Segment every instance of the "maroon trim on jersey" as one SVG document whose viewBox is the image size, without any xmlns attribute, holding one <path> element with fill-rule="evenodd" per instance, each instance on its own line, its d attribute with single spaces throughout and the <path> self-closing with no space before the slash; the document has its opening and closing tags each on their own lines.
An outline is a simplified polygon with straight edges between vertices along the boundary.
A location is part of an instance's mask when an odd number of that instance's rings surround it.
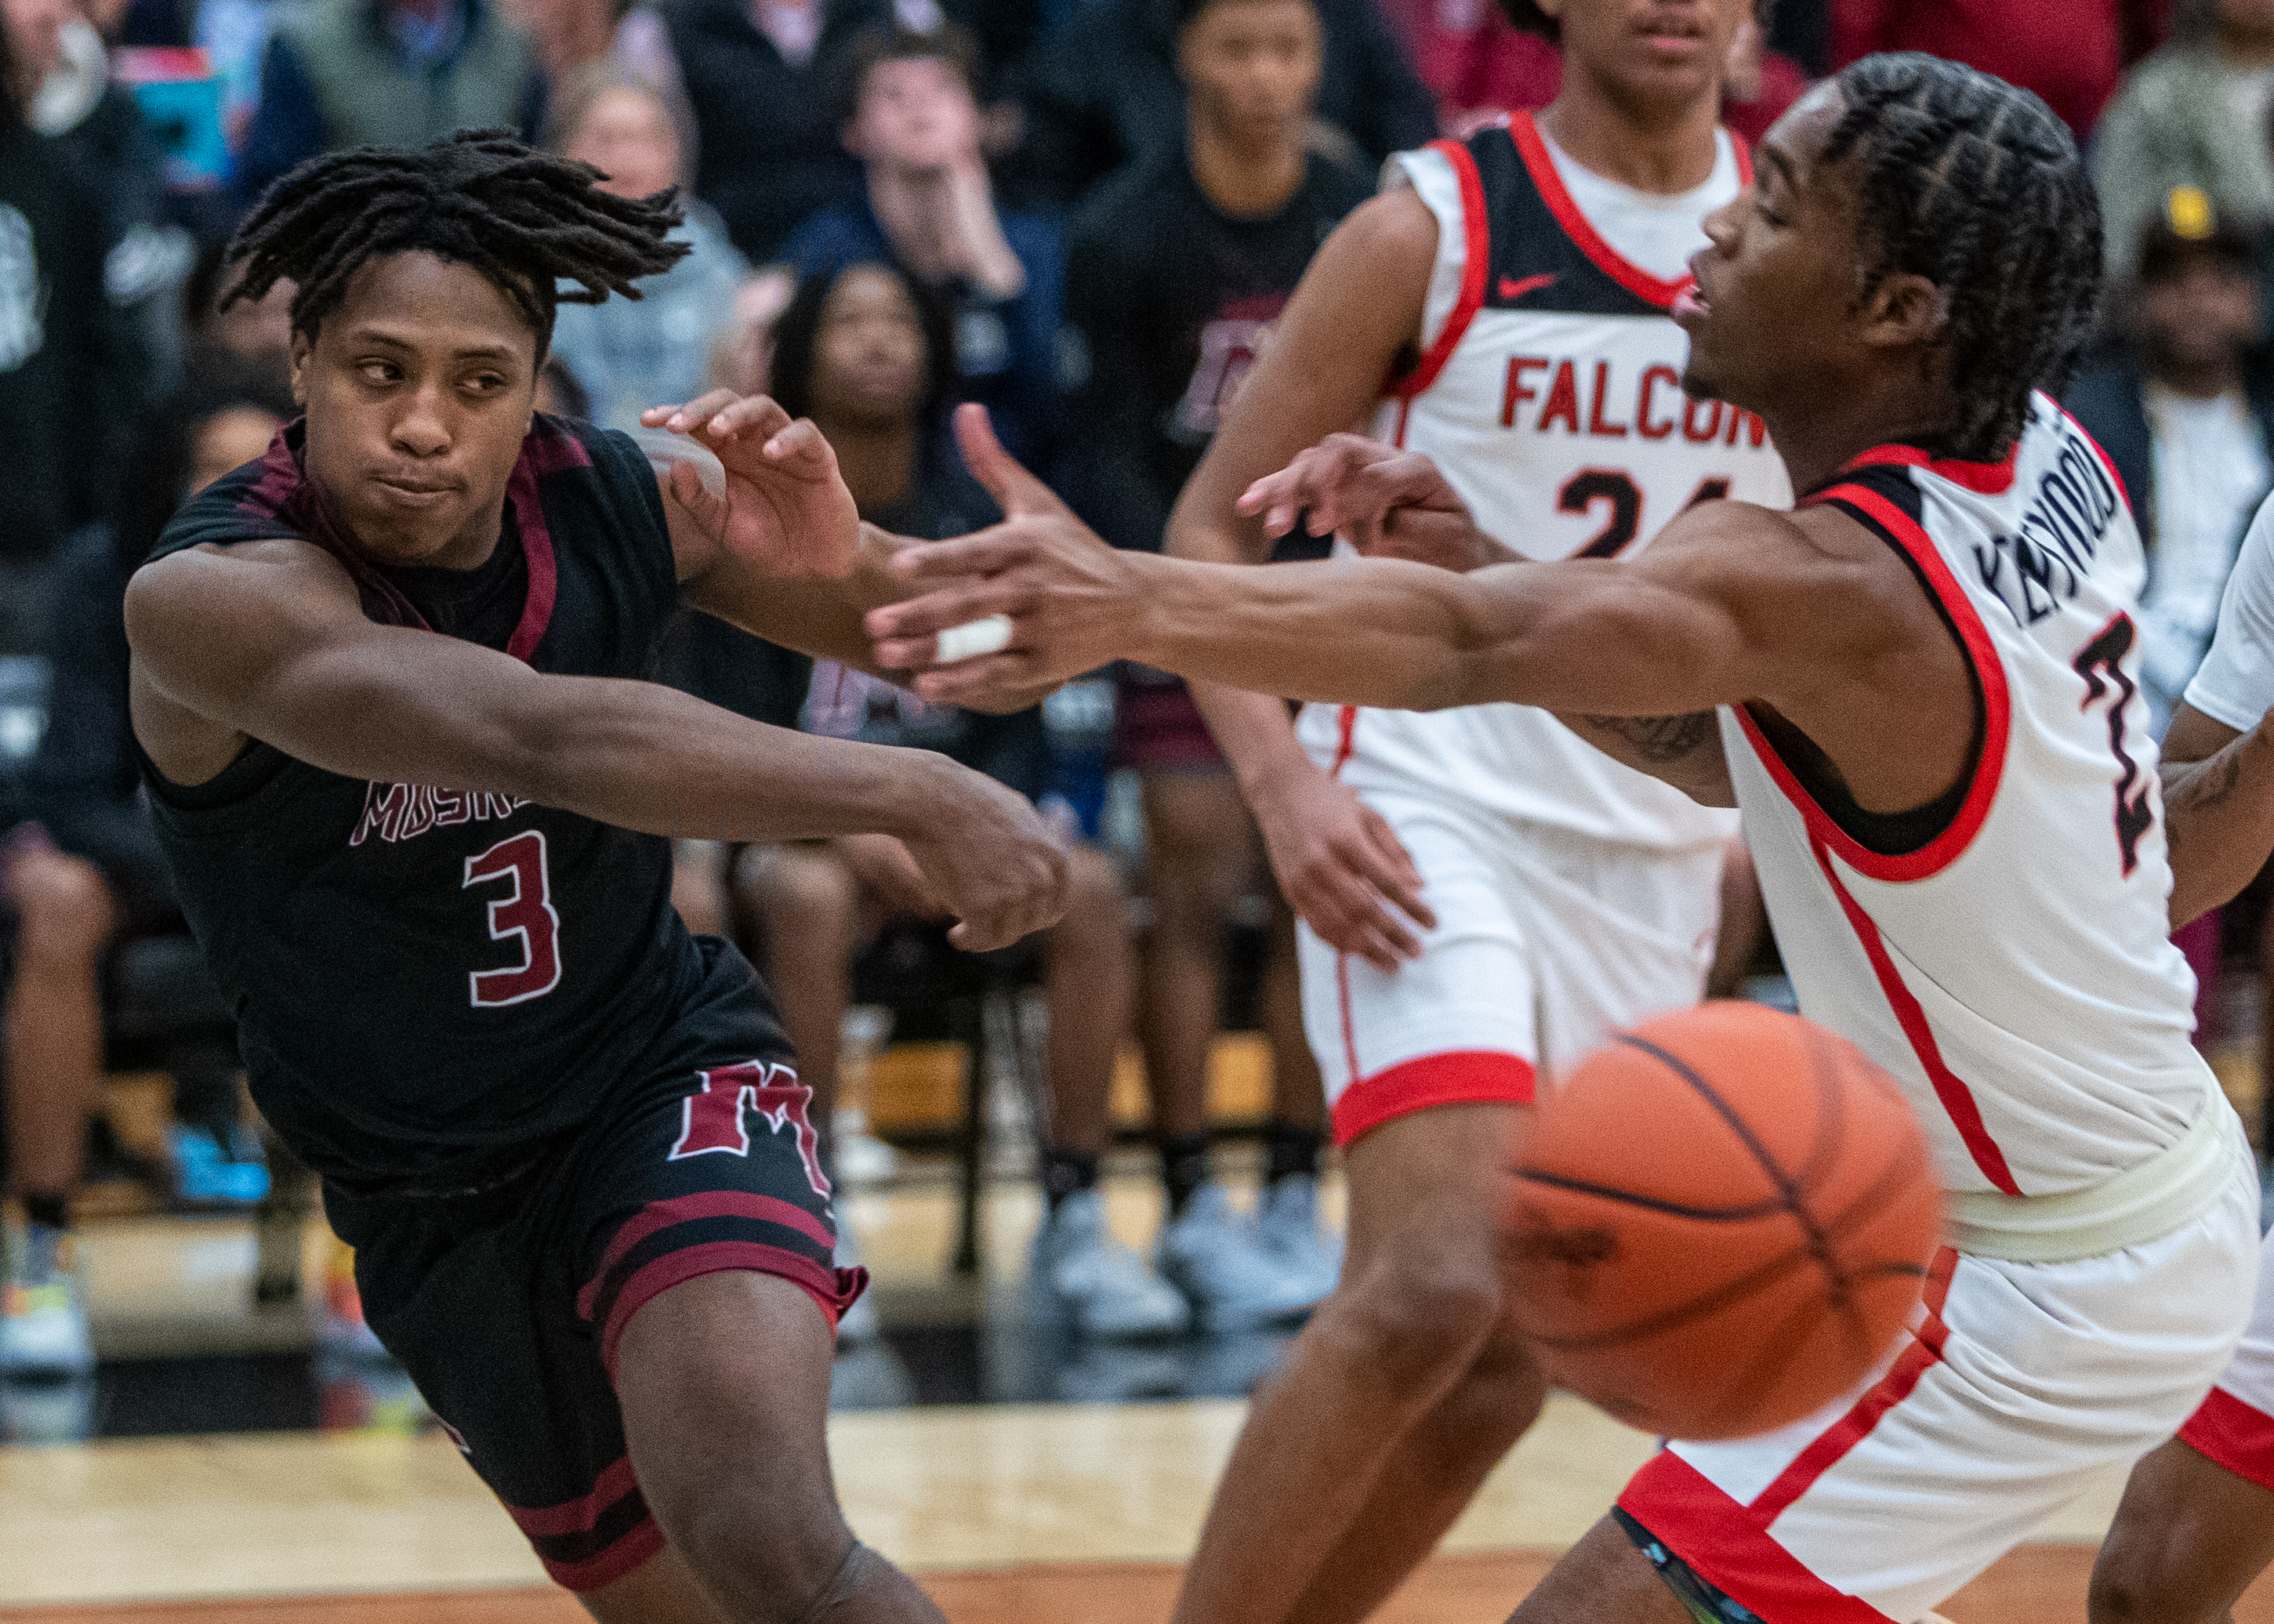
<svg viewBox="0 0 2274 1624">
<path fill-rule="evenodd" d="M 1388 1068 L 1371 1077 L 1353 1079 L 1334 1103 L 1330 1116 L 1337 1147 L 1345 1149 L 1363 1135 L 1397 1118 L 1441 1106 L 1473 1103 L 1533 1104 L 1537 1094 L 1536 1070 L 1531 1060 L 1502 1050 L 1460 1050 L 1420 1056 Z M 1346 1035 L 1350 1017 L 1346 976 L 1343 981 Z"/>
<path fill-rule="evenodd" d="M 2014 482 L 2019 439 L 2002 462 L 1989 463 L 1933 459 L 1921 448 L 1905 445 L 1887 445 L 1867 450 L 1851 460 L 1842 470 L 1843 473 L 1856 469 L 1894 464 L 1922 468 L 1978 494 L 1996 495 L 2007 492 Z"/>
<path fill-rule="evenodd" d="M 1938 1253 L 1926 1288 L 1927 1319 L 1892 1371 L 1835 1425 L 1804 1449 L 1764 1492 L 1749 1504 L 1740 1503 L 1672 1450 L 1662 1450 L 1638 1472 L 1618 1498 L 1618 1505 L 1704 1580 L 1758 1616 L 1788 1624 L 1888 1624 L 1886 1616 L 1861 1599 L 1836 1590 L 1777 1542 L 1768 1530 L 1777 1515 L 1872 1431 L 1885 1416 L 1911 1394 L 1926 1371 L 1940 1361 L 1945 1332 L 1940 1316 L 1957 1256 L 1946 1247 Z"/>
<path fill-rule="evenodd" d="M 2011 732 L 2011 697 L 1996 647 L 1978 614 L 1923 528 L 1880 493 L 1863 485 L 1834 485 L 1807 500 L 1806 506 L 1839 501 L 1901 548 L 1932 591 L 1958 634 L 1980 687 L 1984 711 L 1983 748 L 1967 797 L 1947 828 L 1918 851 L 1894 856 L 1874 853 L 1854 839 L 1815 801 L 1741 705 L 1736 715 L 1774 780 L 1806 817 L 1811 831 L 1860 873 L 1885 883 L 1907 883 L 1931 877 L 1958 860 L 1987 818 L 2000 783 Z"/>
<path fill-rule="evenodd" d="M 1472 155 L 1462 143 L 1442 139 L 1429 143 L 1426 150 L 1436 152 L 1449 162 L 1458 180 L 1464 225 L 1464 265 L 1461 293 L 1442 329 L 1411 374 L 1389 385 L 1383 393 L 1407 403 L 1431 387 L 1449 362 L 1484 301 L 1490 265 L 1490 227 L 1481 179 Z M 1403 441 L 1404 414 L 1401 409 L 1398 440 Z"/>
<path fill-rule="evenodd" d="M 539 417 L 533 425 L 510 477 L 508 489 L 527 561 L 528 586 L 523 612 L 505 652 L 528 664 L 548 628 L 556 600 L 558 575 L 556 558 L 538 491 L 539 476 L 591 465 L 590 455 L 576 438 Z"/>
<path fill-rule="evenodd" d="M 785 1249 L 754 1241 L 722 1240 L 701 1243 L 662 1254 L 633 1272 L 616 1296 L 601 1332 L 600 1353 L 612 1383 L 614 1379 L 619 1342 L 632 1317 L 649 1302 L 674 1286 L 714 1273 L 747 1272 L 773 1275 L 802 1289 L 815 1301 L 833 1333 L 840 1318 L 865 1289 L 870 1277 L 865 1268 L 838 1269 Z"/>
<path fill-rule="evenodd" d="M 1589 259 L 1627 290 L 1662 309 L 1670 308 L 1677 297 L 1693 284 L 1689 274 L 1672 281 L 1661 280 L 1623 258 L 1603 239 L 1567 191 L 1530 111 L 1519 111 L 1511 117 L 1507 126 L 1533 184 L 1566 234 Z M 1749 173 L 1749 164 L 1740 156 L 1741 173 Z"/>
<path fill-rule="evenodd" d="M 2224 1388 L 2215 1387 L 2177 1434 L 2177 1438 L 2218 1465 L 2263 1487 L 2274 1491 L 2274 1419 Z"/>
</svg>

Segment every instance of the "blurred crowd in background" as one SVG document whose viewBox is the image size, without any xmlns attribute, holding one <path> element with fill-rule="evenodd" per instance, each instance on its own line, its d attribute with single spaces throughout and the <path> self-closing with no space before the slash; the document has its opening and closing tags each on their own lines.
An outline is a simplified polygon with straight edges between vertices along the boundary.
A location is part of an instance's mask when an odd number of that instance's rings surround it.
<svg viewBox="0 0 2274 1624">
<path fill-rule="evenodd" d="M 1230 396 L 1320 241 L 1372 192 L 1386 155 L 1555 99 L 1559 54 L 1483 0 L 0 0 L 0 879 L 10 925 L 0 1049 L 11 1222 L 0 1307 L 0 1371 L 79 1367 L 92 1357 L 67 1236 L 89 1177 L 132 1177 L 178 1207 L 252 1206 L 277 1178 L 241 1100 L 225 1019 L 200 1019 L 197 976 L 145 817 L 126 705 L 122 586 L 183 496 L 265 449 L 290 416 L 289 289 L 222 311 L 222 244 L 264 187 L 314 154 L 497 126 L 596 167 L 626 196 L 682 187 L 689 254 L 634 303 L 561 306 L 541 404 L 614 426 L 714 387 L 772 394 L 827 434 L 864 516 L 916 538 L 960 534 L 993 516 L 945 432 L 951 406 L 983 402 L 1006 444 L 1117 545 L 1153 549 Z M 1031 1282 L 1081 1335 L 1109 1339 L 1294 1321 L 1332 1288 L 1338 1245 L 1316 1210 L 1324 1113 L 1297 1013 L 1289 916 L 1231 778 L 1179 684 L 1141 668 L 1101 673 L 1016 717 L 960 713 L 698 618 L 666 651 L 666 678 L 721 705 L 779 725 L 942 750 L 1035 798 L 1075 847 L 1073 907 L 1012 967 L 1047 1015 L 1031 1120 L 1045 1207 Z M 1926 49 L 2038 91 L 2090 147 L 2107 220 L 2105 331 L 2067 396 L 2122 472 L 2150 547 L 2146 678 L 2160 725 L 2202 654 L 2245 525 L 2274 480 L 2274 377 L 2263 365 L 2267 230 L 2274 224 L 2274 0 L 1766 0 L 1726 64 L 1726 122 L 1754 139 L 1817 79 L 1875 49 Z M 676 899 L 692 928 L 738 936 L 768 973 L 825 1123 L 832 1120 L 847 1010 L 887 1003 L 944 951 L 922 876 L 889 839 L 742 847 L 682 840 Z M 1124 1042 L 1141 1049 L 1165 1211 L 1150 1259 L 1113 1240 L 1098 1187 Z M 1232 1202 L 1214 1171 L 1210 1049 L 1228 1019 L 1261 1030 L 1272 1052 L 1255 1207 Z M 106 1068 L 159 1064 L 174 1080 L 159 1147 L 124 1147 L 95 1110 Z M 2224 945 L 2255 951 L 2249 910 L 2187 933 L 2210 995 Z M 350 1288 L 334 1290 L 332 1335 L 362 1337 Z M 847 1113 L 832 1154 L 883 1155 Z"/>
</svg>

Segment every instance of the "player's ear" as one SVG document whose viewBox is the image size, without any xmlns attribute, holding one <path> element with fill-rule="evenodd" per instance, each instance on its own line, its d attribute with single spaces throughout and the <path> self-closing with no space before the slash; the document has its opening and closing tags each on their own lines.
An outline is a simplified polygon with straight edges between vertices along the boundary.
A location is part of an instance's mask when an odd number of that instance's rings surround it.
<svg viewBox="0 0 2274 1624">
<path fill-rule="evenodd" d="M 291 335 L 290 347 L 290 370 L 291 395 L 295 404 L 305 408 L 307 403 L 307 372 L 312 352 L 312 341 L 307 334 L 296 329 Z"/>
<path fill-rule="evenodd" d="M 1931 346 L 1941 340 L 1949 320 L 1949 302 L 1943 289 L 1928 278 L 1915 273 L 1892 272 L 1885 275 L 1864 304 L 1863 335 L 1864 342 L 1874 347 L 1895 349 Z"/>
</svg>

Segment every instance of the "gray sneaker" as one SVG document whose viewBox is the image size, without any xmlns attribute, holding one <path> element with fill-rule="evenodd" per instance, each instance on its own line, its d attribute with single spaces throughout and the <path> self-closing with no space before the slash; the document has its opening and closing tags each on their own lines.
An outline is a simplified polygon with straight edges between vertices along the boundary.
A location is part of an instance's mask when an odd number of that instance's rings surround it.
<svg viewBox="0 0 2274 1624">
<path fill-rule="evenodd" d="M 1298 1270 L 1266 1245 L 1254 1222 L 1235 1209 L 1222 1187 L 1210 1182 L 1196 1191 L 1182 1214 L 1163 1227 L 1158 1244 L 1157 1265 L 1161 1274 L 1182 1290 L 1193 1304 L 1202 1328 L 1211 1331 L 1250 1329 L 1299 1321 L 1331 1290 L 1331 1281 L 1322 1282 L 1316 1270 Z"/>
<path fill-rule="evenodd" d="M 1339 1279 L 1344 1249 L 1340 1234 L 1321 1230 L 1318 1216 L 1316 1180 L 1291 1175 L 1268 1185 L 1260 1199 L 1256 1222 L 1257 1232 L 1265 1248 L 1292 1271 L 1314 1283 L 1321 1301 L 1333 1291 Z"/>
<path fill-rule="evenodd" d="M 34 1226 L 10 1237 L 0 1268 L 0 1377 L 34 1376 L 52 1378 L 83 1374 L 94 1369 L 95 1357 L 89 1332 L 83 1282 L 75 1263 L 73 1237 L 67 1232 Z"/>
<path fill-rule="evenodd" d="M 1094 1189 L 1070 1193 L 1045 1218 L 1034 1240 L 1029 1276 L 1033 1289 L 1047 1309 L 1071 1320 L 1077 1330 L 1088 1337 L 1114 1341 L 1175 1336 L 1189 1328 L 1192 1314 L 1183 1295 L 1148 1271 L 1136 1254 L 1112 1237 L 1107 1227 L 1102 1195 Z"/>
</svg>

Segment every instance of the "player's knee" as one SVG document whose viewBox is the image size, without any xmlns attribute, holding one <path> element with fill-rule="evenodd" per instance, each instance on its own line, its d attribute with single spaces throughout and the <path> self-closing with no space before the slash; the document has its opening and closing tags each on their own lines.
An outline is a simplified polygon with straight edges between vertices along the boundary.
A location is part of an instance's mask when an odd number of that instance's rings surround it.
<svg viewBox="0 0 2274 1624">
<path fill-rule="evenodd" d="M 2178 1575 L 2159 1570 L 2156 1553 L 2162 1548 L 2159 1540 L 2130 1537 L 2121 1516 L 2097 1557 L 2089 1589 L 2088 1614 L 2090 1624 L 2138 1624 L 2151 1618 L 2158 1624 L 2197 1624 L 2195 1610 L 2180 1605 L 2176 1592 L 2187 1587 L 2172 1583 Z M 2201 1624 L 2209 1624 L 2226 1613 L 2224 1607 L 2202 1614 Z"/>
<path fill-rule="evenodd" d="M 792 1624 L 806 1617 L 840 1568 L 854 1539 L 842 1517 L 825 1492 L 806 1497 L 770 1485 L 726 1485 L 712 1483 L 688 1495 L 686 1504 L 656 1509 L 674 1543 L 712 1594 L 734 1600 L 732 1616 L 756 1624 Z"/>
<path fill-rule="evenodd" d="M 1333 1323 L 1370 1369 L 1399 1386 L 1425 1381 L 1450 1366 L 1470 1367 L 1502 1317 L 1502 1293 L 1490 1259 L 1456 1252 L 1400 1257 L 1392 1253 L 1377 1258 L 1344 1285 L 1332 1306 Z"/>
<path fill-rule="evenodd" d="M 114 930 L 116 912 L 110 891 L 98 870 L 82 860 L 55 853 L 36 853 L 19 857 L 10 874 L 10 891 L 19 915 L 19 951 L 27 965 L 55 966 L 82 964 L 93 959 L 109 941 Z"/>
</svg>

